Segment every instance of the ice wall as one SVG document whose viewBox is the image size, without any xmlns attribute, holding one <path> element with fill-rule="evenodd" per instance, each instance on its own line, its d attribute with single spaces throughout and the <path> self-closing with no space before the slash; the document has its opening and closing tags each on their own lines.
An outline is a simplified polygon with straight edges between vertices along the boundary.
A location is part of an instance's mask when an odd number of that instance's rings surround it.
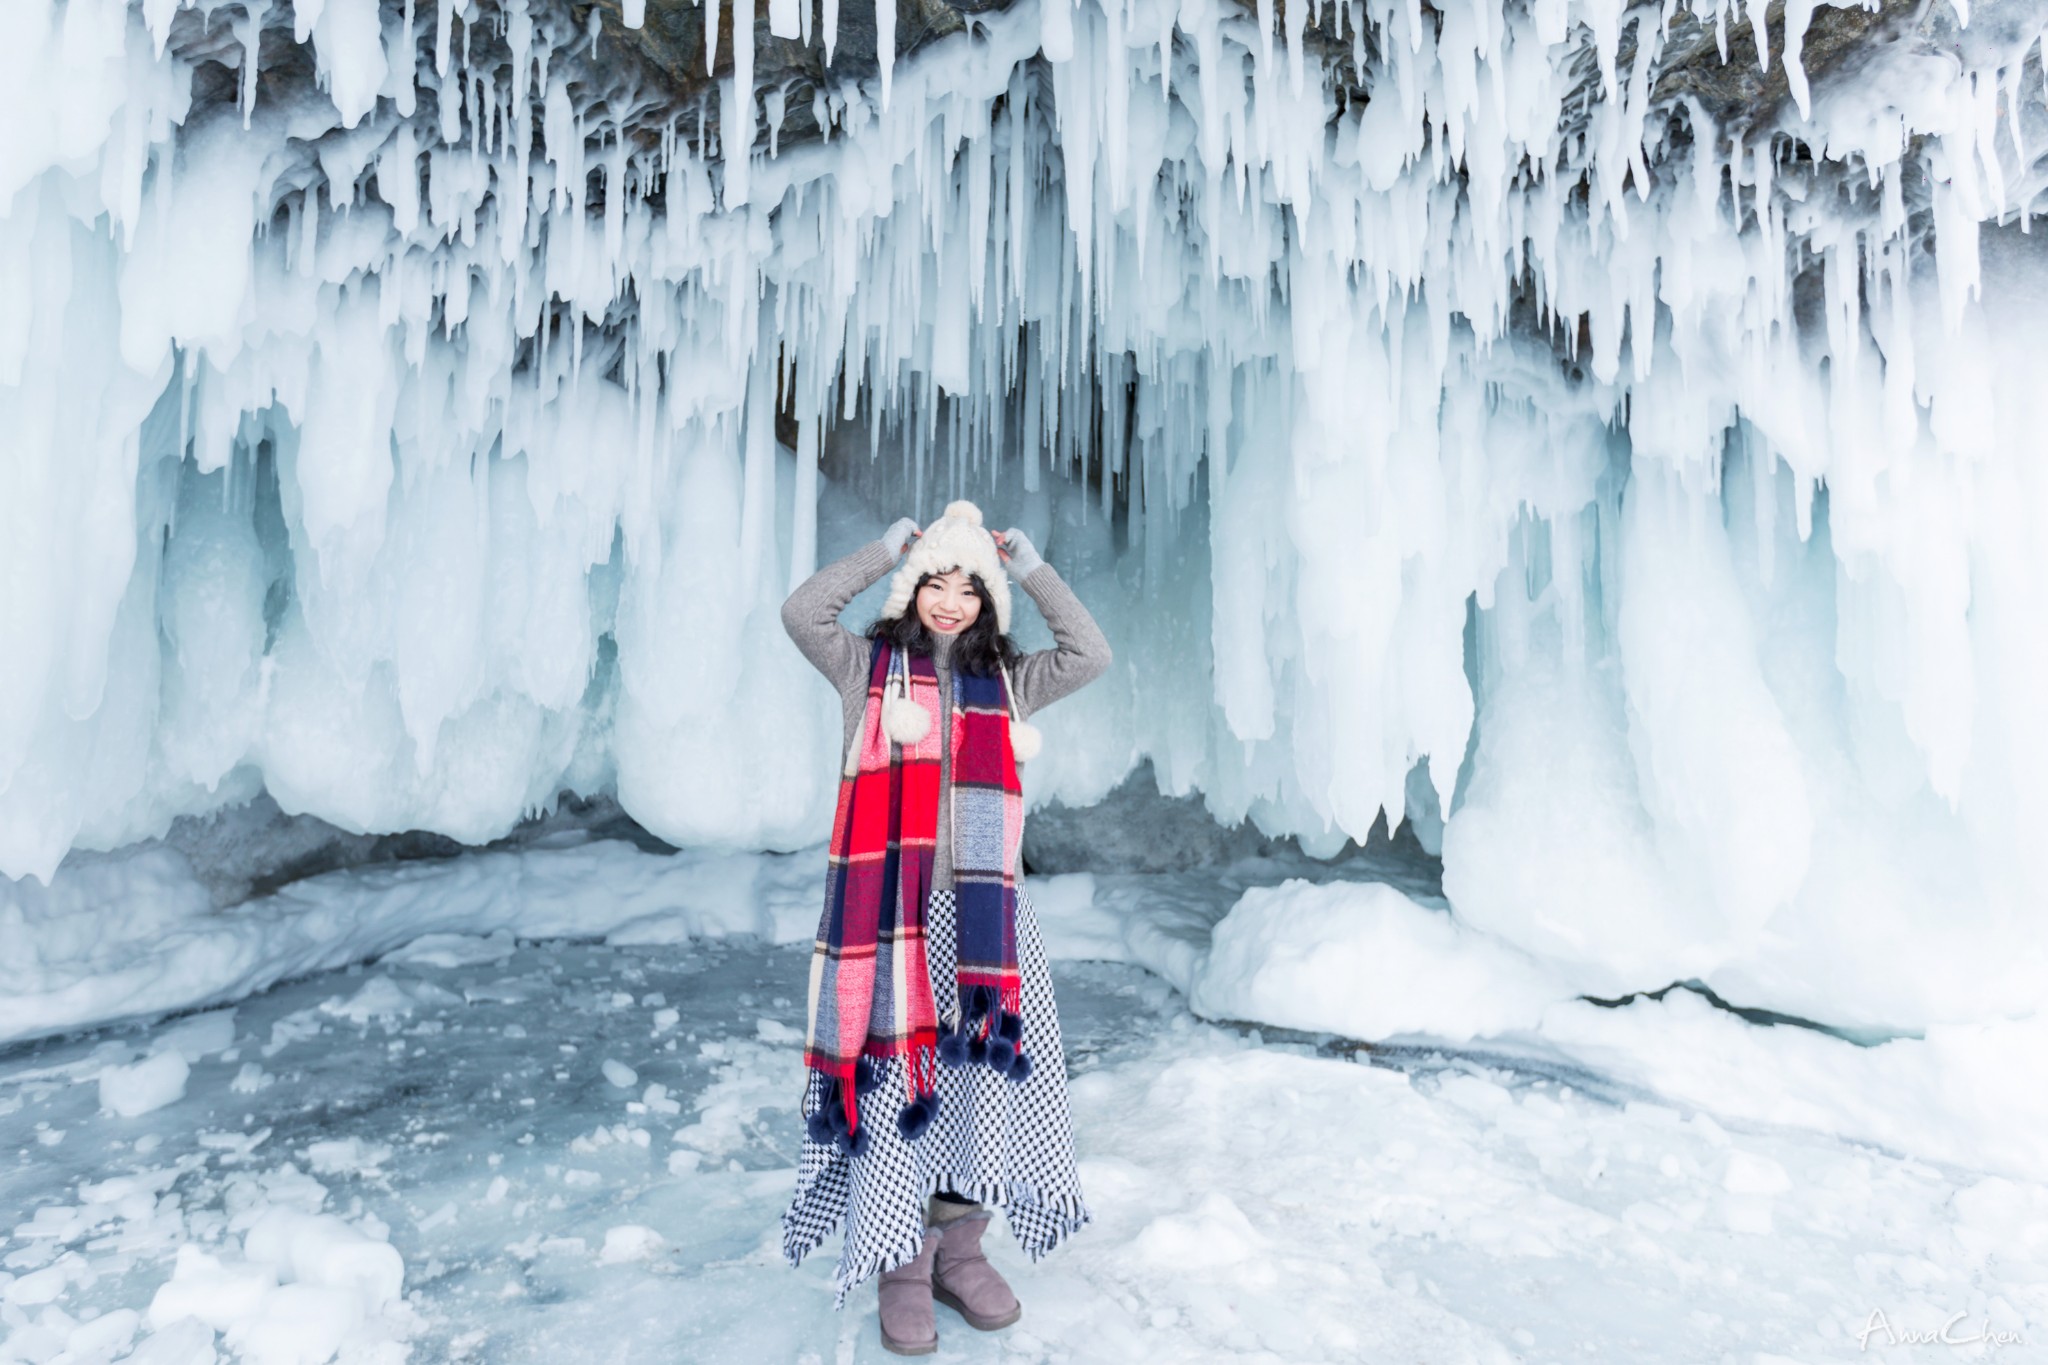
<svg viewBox="0 0 2048 1365">
<path fill-rule="evenodd" d="M 0 873 L 47 878 L 70 847 L 115 847 L 257 790 L 353 830 L 427 829 L 479 841 L 567 790 L 606 791 L 672 841 L 789 848 L 825 832 L 837 711 L 781 636 L 774 606 L 819 555 L 962 493 L 1032 531 L 1103 617 L 1121 667 L 1051 714 L 1030 794 L 1088 801 L 1149 754 L 1164 786 L 1325 849 L 1416 810 L 1441 833 L 1453 909 L 1601 993 L 1698 975 L 1741 1002 L 1891 1029 L 2040 1008 L 2048 870 L 2027 851 L 2048 813 L 2048 727 L 2033 700 L 2047 657 L 2042 310 L 2048 259 L 2025 230 L 2045 144 L 2039 0 L 1897 15 L 1823 77 L 1800 64 L 1808 4 L 1770 28 L 1761 7 L 1375 0 L 1247 11 L 1221 0 L 1022 0 L 868 81 L 809 94 L 823 143 L 777 145 L 788 89 L 752 98 L 753 26 L 742 22 L 718 100 L 680 107 L 607 67 L 604 12 L 543 0 L 19 0 L 0 59 Z M 1789 97 L 1719 122 L 1659 62 L 1681 29 L 1785 77 Z"/>
</svg>

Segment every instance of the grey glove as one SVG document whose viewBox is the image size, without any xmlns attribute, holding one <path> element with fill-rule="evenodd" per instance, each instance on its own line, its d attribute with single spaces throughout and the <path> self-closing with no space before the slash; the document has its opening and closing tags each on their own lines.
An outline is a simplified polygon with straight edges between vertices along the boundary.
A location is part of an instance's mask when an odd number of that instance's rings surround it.
<svg viewBox="0 0 2048 1365">
<path fill-rule="evenodd" d="M 905 551 L 913 535 L 921 529 L 919 524 L 913 517 L 905 516 L 900 518 L 887 529 L 879 539 L 881 543 L 889 547 L 892 555 L 901 556 Z"/>
<path fill-rule="evenodd" d="M 1003 548 L 1009 556 L 1008 570 L 1012 578 L 1022 580 L 1045 562 L 1031 542 L 1021 530 L 1013 527 L 1004 531 Z"/>
</svg>

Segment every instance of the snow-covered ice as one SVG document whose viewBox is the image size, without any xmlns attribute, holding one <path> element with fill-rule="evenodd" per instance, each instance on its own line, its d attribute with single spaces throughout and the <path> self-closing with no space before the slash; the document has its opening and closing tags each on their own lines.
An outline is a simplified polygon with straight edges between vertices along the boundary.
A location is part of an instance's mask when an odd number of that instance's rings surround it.
<svg viewBox="0 0 2048 1365">
<path fill-rule="evenodd" d="M 1091 1227 L 1036 1267 L 999 1236 L 992 1252 L 1027 1304 L 1019 1326 L 986 1339 L 941 1316 L 945 1359 L 1116 1361 L 1828 1362 L 1925 1360 L 1925 1351 L 1864 1330 L 1995 1332 L 2048 1342 L 2048 1192 L 2040 1164 L 2001 1172 L 1915 1150 L 1956 1096 L 1916 1089 L 1940 1077 L 1903 1069 L 1862 1115 L 1827 1120 L 1858 1076 L 1850 1057 L 1886 1054 L 1805 1028 L 1750 1024 L 1685 991 L 1615 1009 L 1578 1005 L 1607 1026 L 1436 1041 L 1416 1030 L 1366 1044 L 1327 1031 L 1204 1022 L 1161 977 L 1097 949 L 1146 901 L 1181 906 L 1175 933 L 1204 957 L 1196 922 L 1226 922 L 1239 911 L 1131 879 L 1048 879 L 1043 888 Z M 780 1263 L 778 1216 L 792 1189 L 807 943 L 746 930 L 644 943 L 486 938 L 475 955 L 449 943 L 280 984 L 214 1013 L 16 1045 L 0 1064 L 0 1203 L 19 1212 L 0 1246 L 0 1360 L 195 1360 L 225 1348 L 250 1361 L 388 1360 L 881 1360 L 869 1295 L 832 1314 L 828 1245 L 799 1272 Z M 1361 901 L 1364 942 L 1424 962 L 1439 941 L 1389 927 L 1438 910 L 1391 887 L 1331 881 L 1320 892 Z M 183 1094 L 133 1118 L 103 1111 L 99 1078 L 153 1056 L 189 1066 Z M 326 897 L 352 886 L 364 923 L 407 885 L 367 871 L 332 875 Z M 1885 1138 L 1864 1133 L 1880 1104 L 1926 1115 Z M 2025 1123 L 2024 1065 L 1987 1078 Z M 1239 895 L 1258 912 L 1311 893 L 1295 881 Z M 2004 1346 L 1955 1349 L 1960 1359 L 2027 1359 Z M 1080 892 L 1108 905 L 1081 936 Z M 1964 1142 L 1974 1116 L 1956 1109 L 1945 1142 Z M 1298 999 L 1334 1003 L 1308 973 Z M 1772 1111 L 1805 1087 L 1805 1111 Z"/>
</svg>

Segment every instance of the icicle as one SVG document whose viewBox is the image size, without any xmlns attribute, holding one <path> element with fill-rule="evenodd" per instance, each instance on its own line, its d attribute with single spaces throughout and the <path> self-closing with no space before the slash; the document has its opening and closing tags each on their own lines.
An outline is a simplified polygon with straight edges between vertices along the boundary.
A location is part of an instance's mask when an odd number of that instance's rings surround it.
<svg viewBox="0 0 2048 1365">
<path fill-rule="evenodd" d="M 1784 15 L 1784 43 L 1783 61 L 1789 90 L 1803 120 L 1811 114 L 1811 97 L 1802 58 L 1804 36 L 1818 0 L 1786 0 Z"/>
<path fill-rule="evenodd" d="M 880 108 L 886 113 L 890 107 L 894 71 L 897 15 L 895 0 L 876 0 L 876 20 L 880 82 Z M 1047 0 L 1047 8 L 1057 8 L 1064 0 Z"/>
<path fill-rule="evenodd" d="M 436 74 L 445 79 L 448 74 L 453 21 L 456 8 L 462 0 L 437 0 L 434 57 Z"/>
<path fill-rule="evenodd" d="M 405 72 L 394 99 L 394 105 L 401 117 L 410 118 L 417 107 L 418 57 L 415 30 L 415 0 L 404 0 L 400 22 L 396 29 L 387 33 L 386 63 L 390 70 Z"/>
<path fill-rule="evenodd" d="M 239 101 L 245 131 L 250 128 L 258 87 L 260 43 L 263 24 L 269 9 L 269 0 L 246 0 L 246 6 L 240 18 L 230 22 L 243 48 Z"/>
<path fill-rule="evenodd" d="M 720 132 L 725 170 L 723 205 L 728 211 L 749 202 L 752 147 L 758 127 L 753 86 L 755 0 L 731 0 L 733 17 L 734 61 L 733 75 L 720 85 Z"/>
</svg>

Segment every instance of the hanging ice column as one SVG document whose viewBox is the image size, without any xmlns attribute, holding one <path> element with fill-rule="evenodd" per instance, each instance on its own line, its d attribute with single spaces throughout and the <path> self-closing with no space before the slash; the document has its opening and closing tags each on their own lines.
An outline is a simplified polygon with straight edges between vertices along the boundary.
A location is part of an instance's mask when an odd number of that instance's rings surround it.
<svg viewBox="0 0 2048 1365">
<path fill-rule="evenodd" d="M 1697 975 L 1742 1003 L 1888 1028 L 2038 1009 L 2048 873 L 2026 853 L 2048 810 L 2048 730 L 2031 698 L 2044 666 L 2041 256 L 2021 229 L 2042 179 L 2041 5 L 1872 21 L 1853 60 L 1802 73 L 1800 33 L 1765 32 L 1761 9 L 1351 2 L 1269 14 L 1211 0 L 1021 0 L 894 64 L 766 90 L 753 26 L 700 50 L 717 95 L 673 93 L 635 45 L 669 5 L 598 8 L 595 30 L 556 0 L 187 4 L 25 0 L 0 58 L 0 872 L 48 877 L 69 847 L 112 848 L 259 790 L 347 827 L 491 838 L 562 791 L 614 791 L 646 826 L 675 841 L 789 848 L 824 834 L 837 716 L 774 619 L 793 574 L 913 510 L 965 493 L 1029 529 L 1099 612 L 1126 667 L 1050 714 L 1030 797 L 1092 800 L 1147 755 L 1170 787 L 1328 850 L 1386 818 L 1438 821 L 1454 911 L 1606 993 Z M 1769 78 L 1723 122 L 1677 69 L 1722 70 L 1715 42 Z M 839 12 L 772 1 L 737 13 L 829 53 Z"/>
</svg>

